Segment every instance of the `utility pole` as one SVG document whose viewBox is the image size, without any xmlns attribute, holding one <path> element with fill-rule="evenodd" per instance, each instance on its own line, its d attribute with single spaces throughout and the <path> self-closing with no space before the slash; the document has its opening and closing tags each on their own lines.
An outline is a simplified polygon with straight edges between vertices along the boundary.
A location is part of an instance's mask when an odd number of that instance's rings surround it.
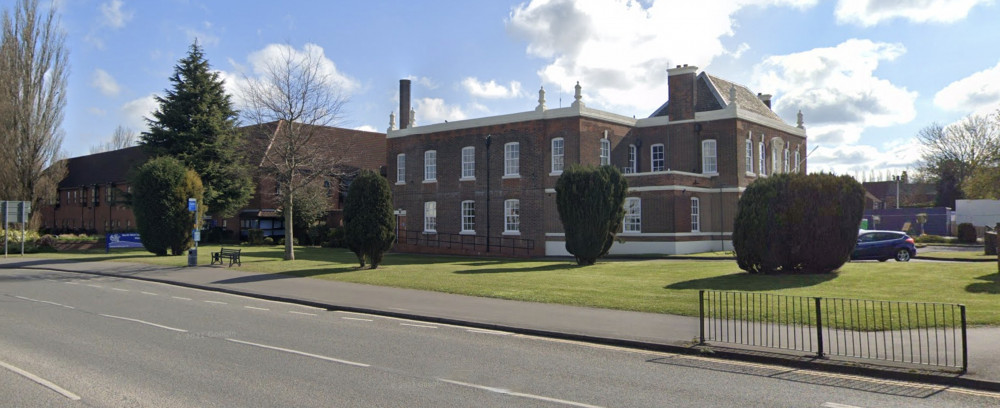
<svg viewBox="0 0 1000 408">
<path fill-rule="evenodd" d="M 894 178 L 893 179 L 896 183 L 896 209 L 897 209 L 901 208 L 899 207 L 900 193 L 899 194 L 900 183 L 901 177 L 897 175 L 892 177 Z"/>
</svg>

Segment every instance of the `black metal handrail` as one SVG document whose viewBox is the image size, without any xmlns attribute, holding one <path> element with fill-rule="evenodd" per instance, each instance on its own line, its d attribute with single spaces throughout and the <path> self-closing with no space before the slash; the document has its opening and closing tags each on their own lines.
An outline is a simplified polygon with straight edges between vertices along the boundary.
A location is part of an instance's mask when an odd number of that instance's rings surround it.
<svg viewBox="0 0 1000 408">
<path fill-rule="evenodd" d="M 700 290 L 699 294 L 700 308 L 700 342 L 713 341 L 814 353 L 819 357 L 838 356 L 958 368 L 965 372 L 968 366 L 966 305 L 925 302 L 910 302 L 793 296 L 747 292 Z"/>
<path fill-rule="evenodd" d="M 488 237 L 484 235 L 445 233 L 408 230 L 399 230 L 398 244 L 443 248 L 482 252 L 488 251 L 503 254 L 517 255 L 520 250 L 528 254 L 535 248 L 534 240 L 517 237 Z"/>
</svg>

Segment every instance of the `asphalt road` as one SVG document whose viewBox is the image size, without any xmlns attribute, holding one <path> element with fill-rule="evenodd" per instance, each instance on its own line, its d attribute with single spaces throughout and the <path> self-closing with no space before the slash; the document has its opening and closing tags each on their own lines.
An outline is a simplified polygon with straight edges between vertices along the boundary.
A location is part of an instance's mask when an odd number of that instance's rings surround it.
<svg viewBox="0 0 1000 408">
<path fill-rule="evenodd" d="M 730 406 L 751 407 L 976 407 L 1000 405 L 1000 394 L 847 376 L 778 367 L 592 345 L 475 329 L 324 310 L 126 279 L 43 271 L 0 270 L 0 405 L 20 407 L 231 407 L 507 407 L 511 406 L 642 407 Z"/>
</svg>

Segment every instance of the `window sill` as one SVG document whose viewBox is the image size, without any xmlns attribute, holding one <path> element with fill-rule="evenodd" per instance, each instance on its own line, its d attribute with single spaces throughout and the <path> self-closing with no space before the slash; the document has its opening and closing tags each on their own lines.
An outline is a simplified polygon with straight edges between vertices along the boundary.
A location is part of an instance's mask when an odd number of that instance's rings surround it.
<svg viewBox="0 0 1000 408">
<path fill-rule="evenodd" d="M 429 180 L 423 180 L 422 183 L 425 184 L 429 184 L 436 183 L 437 181 L 436 179 L 433 179 Z"/>
<path fill-rule="evenodd" d="M 641 235 L 641 231 L 624 231 L 619 235 L 632 236 L 636 236 Z"/>
<path fill-rule="evenodd" d="M 564 172 L 562 171 L 554 171 L 549 173 L 549 176 L 559 176 Z"/>
<path fill-rule="evenodd" d="M 706 176 L 712 177 L 717 176 L 720 174 L 717 172 L 713 172 L 703 173 L 705 172 L 701 173 Z"/>
<path fill-rule="evenodd" d="M 459 232 L 459 235 L 474 235 L 477 233 L 473 230 L 463 230 Z"/>
<path fill-rule="evenodd" d="M 394 184 L 397 185 L 404 185 L 406 184 L 405 181 L 401 182 L 402 181 L 398 181 Z"/>
<path fill-rule="evenodd" d="M 427 235 L 432 235 L 437 234 L 437 231 L 435 230 L 424 230 L 422 233 L 422 234 Z"/>
<path fill-rule="evenodd" d="M 522 234 L 518 231 L 505 231 L 501 234 L 504 236 L 519 236 Z"/>
<path fill-rule="evenodd" d="M 513 174 L 511 175 L 505 175 L 501 178 L 504 179 L 519 179 L 521 176 L 518 174 Z"/>
<path fill-rule="evenodd" d="M 757 176 L 756 173 L 750 172 L 746 172 L 745 175 L 747 177 L 755 177 Z"/>
<path fill-rule="evenodd" d="M 475 177 L 463 177 L 458 180 L 460 181 L 474 181 L 476 180 Z"/>
</svg>

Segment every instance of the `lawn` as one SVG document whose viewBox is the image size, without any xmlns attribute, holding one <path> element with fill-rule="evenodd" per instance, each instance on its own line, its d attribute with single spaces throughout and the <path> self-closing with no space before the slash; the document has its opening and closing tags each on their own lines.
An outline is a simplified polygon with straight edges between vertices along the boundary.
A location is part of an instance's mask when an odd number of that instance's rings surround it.
<svg viewBox="0 0 1000 408">
<path fill-rule="evenodd" d="M 531 260 L 388 254 L 382 267 L 376 270 L 358 269 L 354 255 L 344 249 L 296 248 L 296 261 L 281 261 L 282 247 L 244 247 L 242 271 L 286 274 L 322 279 L 518 300 L 694 316 L 698 314 L 698 289 L 757 291 L 789 295 L 905 301 L 960 303 L 967 305 L 969 322 L 974 325 L 1000 325 L 1000 281 L 995 263 L 985 262 L 942 263 L 938 262 L 851 262 L 832 275 L 807 275 L 756 276 L 740 271 L 733 260 L 654 259 L 603 260 L 594 266 L 578 267 L 568 259 Z M 41 257 L 137 262 L 177 266 L 186 265 L 187 256 L 156 257 L 144 251 L 118 251 L 107 256 L 103 252 L 35 254 L 29 256 Z M 210 247 L 199 250 L 199 265 L 209 265 L 209 251 L 218 250 Z"/>
</svg>

